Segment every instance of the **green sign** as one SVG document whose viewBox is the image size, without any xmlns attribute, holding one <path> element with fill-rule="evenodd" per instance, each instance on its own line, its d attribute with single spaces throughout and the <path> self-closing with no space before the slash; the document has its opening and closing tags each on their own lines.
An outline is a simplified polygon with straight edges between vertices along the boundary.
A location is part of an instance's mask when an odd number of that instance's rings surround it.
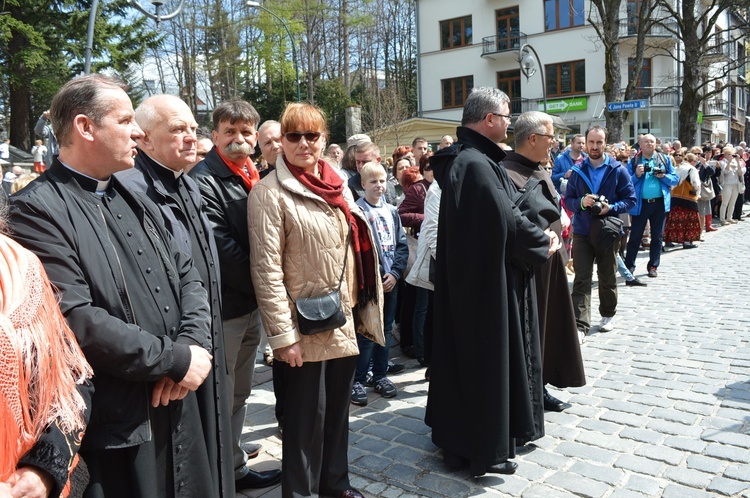
<svg viewBox="0 0 750 498">
<path fill-rule="evenodd" d="M 703 115 L 702 111 L 698 111 L 697 122 L 697 124 L 702 124 L 703 122 Z"/>
<path fill-rule="evenodd" d="M 573 98 L 553 100 L 547 101 L 547 113 L 556 113 L 574 111 L 581 111 L 587 109 L 587 97 L 577 97 Z M 538 107 L 538 111 L 544 111 L 544 102 L 539 102 Z"/>
</svg>

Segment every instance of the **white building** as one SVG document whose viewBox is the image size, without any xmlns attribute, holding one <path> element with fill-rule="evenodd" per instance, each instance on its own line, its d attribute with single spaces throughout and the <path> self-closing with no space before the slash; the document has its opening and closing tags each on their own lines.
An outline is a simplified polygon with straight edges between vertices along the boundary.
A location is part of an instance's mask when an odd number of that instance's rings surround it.
<svg viewBox="0 0 750 498">
<path fill-rule="evenodd" d="M 588 19 L 591 6 L 589 0 L 418 0 L 417 12 L 418 44 L 419 117 L 459 121 L 467 93 L 473 86 L 495 86 L 510 95 L 512 114 L 534 109 L 543 110 L 544 95 L 539 71 L 527 81 L 520 69 L 518 60 L 520 47 L 529 43 L 538 53 L 545 78 L 547 111 L 560 117 L 575 132 L 581 132 L 593 124 L 604 124 L 604 115 L 607 105 L 602 88 L 604 84 L 604 49 Z M 639 133 L 650 132 L 661 139 L 670 140 L 677 136 L 682 65 L 677 62 L 683 52 L 681 42 L 663 26 L 657 26 L 649 33 L 638 97 L 644 107 L 631 111 L 623 132 L 623 138 L 630 141 Z M 738 143 L 744 134 L 747 89 L 730 89 L 704 103 L 696 142 L 727 140 Z M 623 91 L 628 81 L 628 62 L 635 49 L 636 0 L 625 0 L 620 18 L 620 63 Z M 727 43 L 729 32 L 717 32 L 715 49 L 706 58 L 706 68 L 724 65 L 744 49 L 743 43 Z M 733 13 L 725 12 L 717 26 L 726 29 L 732 26 Z M 744 82 L 745 76 L 743 70 L 731 73 L 726 80 Z"/>
</svg>

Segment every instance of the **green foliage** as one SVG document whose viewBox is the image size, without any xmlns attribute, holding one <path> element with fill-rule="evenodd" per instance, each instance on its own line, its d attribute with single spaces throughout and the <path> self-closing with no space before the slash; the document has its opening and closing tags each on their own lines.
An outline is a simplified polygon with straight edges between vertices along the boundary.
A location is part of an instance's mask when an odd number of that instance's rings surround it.
<svg viewBox="0 0 750 498">
<path fill-rule="evenodd" d="M 329 143 L 337 143 L 341 144 L 346 142 L 346 132 L 345 109 L 352 104 L 342 79 L 326 80 L 316 82 L 316 104 L 323 109 L 326 114 L 329 131 Z"/>
</svg>

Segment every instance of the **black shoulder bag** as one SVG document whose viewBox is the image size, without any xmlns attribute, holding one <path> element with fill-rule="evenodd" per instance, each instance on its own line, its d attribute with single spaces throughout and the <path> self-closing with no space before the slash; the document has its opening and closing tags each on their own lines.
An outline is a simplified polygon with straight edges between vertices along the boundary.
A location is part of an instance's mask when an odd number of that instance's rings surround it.
<svg viewBox="0 0 750 498">
<path fill-rule="evenodd" d="M 293 299 L 287 290 L 287 294 L 295 305 L 299 332 L 303 335 L 313 335 L 341 327 L 347 322 L 341 304 L 340 290 L 344 275 L 348 257 L 351 232 L 350 228 L 345 247 L 345 258 L 337 288 L 329 293 L 313 297 Z"/>
</svg>

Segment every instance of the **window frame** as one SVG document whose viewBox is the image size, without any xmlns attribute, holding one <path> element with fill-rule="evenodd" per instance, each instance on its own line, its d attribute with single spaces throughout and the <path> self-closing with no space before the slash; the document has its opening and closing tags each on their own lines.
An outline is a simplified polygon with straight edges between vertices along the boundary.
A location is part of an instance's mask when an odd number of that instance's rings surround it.
<svg viewBox="0 0 750 498">
<path fill-rule="evenodd" d="M 550 64 L 546 64 L 544 68 L 545 74 L 546 96 L 548 97 L 563 98 L 586 93 L 586 80 L 585 76 L 586 64 L 586 59 L 580 59 L 578 60 L 566 61 Z M 561 82 L 562 66 L 567 64 L 571 65 L 572 71 L 570 80 L 572 85 L 570 93 L 561 93 Z M 582 89 L 577 88 L 576 83 L 576 68 L 579 63 L 583 63 L 583 82 L 584 88 Z M 556 82 L 557 92 L 550 92 L 549 68 L 557 67 L 556 78 Z"/>
<path fill-rule="evenodd" d="M 449 50 L 462 47 L 473 46 L 473 22 L 471 13 L 468 15 L 439 21 L 439 30 L 440 50 Z M 459 21 L 461 22 L 461 40 L 459 44 L 454 44 L 454 22 Z M 449 31 L 448 36 L 449 43 L 448 46 L 444 46 L 443 39 L 443 29 L 444 25 L 447 25 Z M 468 27 L 470 32 L 467 38 L 466 34 L 467 26 L 466 21 L 470 22 Z"/>
<path fill-rule="evenodd" d="M 585 0 L 543 0 L 544 31 L 547 32 L 557 31 L 581 27 L 586 25 L 586 4 Z M 566 1 L 569 15 L 568 25 L 561 27 L 560 22 L 561 10 L 560 5 Z M 550 28 L 547 19 L 547 6 L 549 2 L 554 2 L 555 27 Z M 582 3 L 582 8 L 580 12 L 580 23 L 576 25 L 576 10 L 574 9 L 574 5 L 577 1 Z"/>
<path fill-rule="evenodd" d="M 441 79 L 441 95 L 442 109 L 454 109 L 463 107 L 469 92 L 474 86 L 474 75 L 466 75 L 457 77 Z M 456 93 L 455 91 L 457 82 L 461 83 L 463 94 L 463 100 L 460 102 L 456 102 Z M 451 92 L 451 102 L 446 105 L 445 94 L 445 84 L 451 84 L 450 94 Z"/>
</svg>

